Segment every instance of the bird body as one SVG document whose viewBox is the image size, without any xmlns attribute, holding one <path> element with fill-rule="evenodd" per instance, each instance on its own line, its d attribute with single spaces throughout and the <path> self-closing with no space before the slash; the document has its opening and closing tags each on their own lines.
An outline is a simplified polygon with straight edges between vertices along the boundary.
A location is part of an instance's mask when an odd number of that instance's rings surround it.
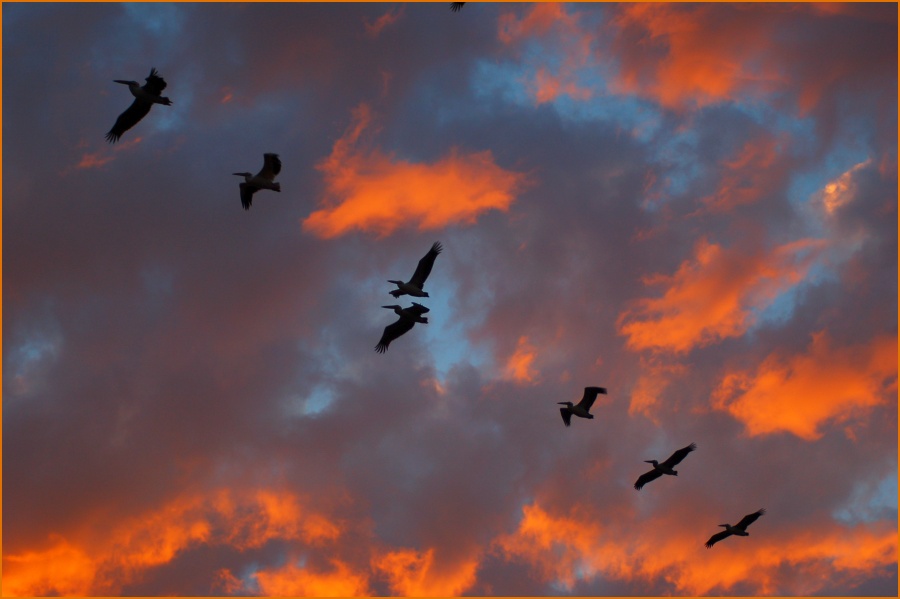
<svg viewBox="0 0 900 599">
<path fill-rule="evenodd" d="M 260 172 L 255 175 L 249 172 L 238 172 L 232 174 L 244 177 L 244 182 L 239 185 L 242 205 L 245 210 L 249 210 L 252 203 L 252 198 L 255 193 L 261 189 L 267 189 L 278 192 L 281 191 L 280 183 L 274 181 L 275 176 L 280 173 L 282 165 L 279 156 L 273 153 L 264 153 L 264 165 Z"/>
<path fill-rule="evenodd" d="M 414 297 L 429 297 L 429 294 L 423 290 L 424 284 L 432 269 L 437 256 L 442 250 L 442 246 L 439 242 L 435 242 L 423 258 L 421 258 L 412 277 L 407 283 L 400 280 L 387 280 L 395 285 L 399 288 L 389 292 L 393 297 L 398 298 L 402 295 L 410 295 Z"/>
<path fill-rule="evenodd" d="M 692 444 L 675 452 L 667 459 L 664 462 L 660 463 L 655 460 L 645 460 L 646 463 L 650 463 L 654 469 L 639 477 L 634 486 L 635 489 L 639 490 L 646 484 L 651 481 L 664 475 L 678 476 L 674 466 L 681 462 L 688 454 L 696 449 L 696 444 Z"/>
<path fill-rule="evenodd" d="M 757 512 L 744 516 L 740 522 L 733 526 L 728 523 L 717 525 L 726 529 L 711 536 L 704 546 L 711 548 L 714 544 L 732 535 L 741 536 L 750 536 L 746 528 L 767 512 L 764 508 L 757 511 Z"/>
<path fill-rule="evenodd" d="M 595 417 L 589 412 L 598 394 L 606 394 L 607 390 L 602 387 L 586 387 L 582 398 L 577 405 L 570 402 L 556 402 L 566 407 L 560 408 L 560 412 L 566 427 L 570 426 L 570 420 L 573 415 L 579 417 L 587 419 L 592 419 Z"/>
<path fill-rule="evenodd" d="M 150 74 L 145 80 L 146 84 L 141 87 L 137 81 L 123 80 L 114 80 L 114 82 L 126 85 L 135 99 L 129 108 L 119 116 L 114 125 L 106 135 L 106 139 L 111 143 L 118 141 L 123 133 L 131 128 L 147 115 L 154 103 L 169 106 L 173 103 L 169 98 L 161 96 L 161 92 L 165 89 L 167 85 L 164 79 L 158 75 L 156 69 L 152 68 Z"/>
<path fill-rule="evenodd" d="M 391 342 L 404 334 L 413 328 L 416 323 L 428 324 L 428 319 L 422 315 L 429 312 L 429 308 L 417 303 L 413 302 L 412 306 L 406 308 L 402 308 L 398 305 L 381 306 L 384 308 L 391 309 L 400 317 L 397 321 L 385 327 L 383 334 L 375 349 L 376 353 L 382 353 L 386 352 Z"/>
</svg>

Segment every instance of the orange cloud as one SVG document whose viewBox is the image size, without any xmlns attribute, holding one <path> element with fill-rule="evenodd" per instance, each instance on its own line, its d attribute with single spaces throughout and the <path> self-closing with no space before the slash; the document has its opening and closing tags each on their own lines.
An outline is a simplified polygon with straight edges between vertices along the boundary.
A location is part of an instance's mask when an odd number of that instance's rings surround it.
<svg viewBox="0 0 900 599">
<path fill-rule="evenodd" d="M 746 425 L 748 435 L 754 436 L 787 431 L 807 440 L 817 440 L 822 435 L 821 428 L 828 423 L 845 421 L 896 398 L 897 360 L 897 337 L 882 336 L 864 344 L 835 348 L 826 332 L 814 334 L 807 353 L 786 357 L 774 352 L 765 359 L 754 374 L 735 372 L 726 374 L 713 395 L 712 406 L 728 412 Z"/>
<path fill-rule="evenodd" d="M 702 106 L 716 101 L 743 98 L 756 92 L 773 90 L 783 79 L 783 74 L 759 61 L 761 51 L 771 44 L 771 32 L 767 22 L 741 11 L 722 19 L 720 9 L 710 5 L 683 6 L 649 3 L 623 4 L 613 23 L 622 30 L 621 43 L 617 43 L 620 71 L 609 87 L 619 93 L 633 93 L 653 98 L 669 109 L 691 104 Z"/>
<path fill-rule="evenodd" d="M 75 168 L 83 169 L 98 168 L 114 160 L 114 157 L 108 154 L 104 156 L 100 151 L 96 153 L 90 153 L 82 155 L 81 159 Z"/>
<path fill-rule="evenodd" d="M 574 507 L 568 515 L 554 515 L 537 504 L 523 507 L 523 517 L 516 532 L 498 538 L 494 546 L 506 559 L 528 563 L 544 582 L 555 582 L 570 590 L 579 579 L 605 578 L 654 584 L 661 580 L 671 583 L 673 593 L 698 596 L 726 592 L 740 583 L 760 594 L 811 594 L 842 577 L 849 578 L 895 565 L 897 554 L 896 528 L 889 523 L 850 528 L 832 523 L 817 527 L 814 534 L 787 529 L 751 531 L 751 537 L 717 545 L 709 551 L 702 544 L 716 528 L 699 529 L 683 514 L 652 517 L 638 528 L 623 514 L 616 518 L 591 513 L 590 508 Z M 798 569 L 816 571 L 820 575 L 796 577 L 792 574 Z"/>
<path fill-rule="evenodd" d="M 368 105 L 362 104 L 354 112 L 354 123 L 341 139 L 335 142 L 332 154 L 315 167 L 324 173 L 327 190 L 319 209 L 302 222 L 303 229 L 324 238 L 339 236 L 352 230 L 373 231 L 384 237 L 400 227 L 414 226 L 421 230 L 437 229 L 455 223 L 473 224 L 482 212 L 493 209 L 506 211 L 527 181 L 523 174 L 504 170 L 495 164 L 490 151 L 465 154 L 454 148 L 443 158 L 432 164 L 418 164 L 396 159 L 377 150 L 366 151 L 356 147 L 362 132 L 370 126 L 372 118 Z"/>
<path fill-rule="evenodd" d="M 547 48 L 542 54 L 547 60 L 547 64 L 536 67 L 535 79 L 528 83 L 529 90 L 538 105 L 552 101 L 564 94 L 579 100 L 587 100 L 593 96 L 593 90 L 577 84 L 577 70 L 587 65 L 591 57 L 591 45 L 594 37 L 592 33 L 584 30 L 578 22 L 578 15 L 566 12 L 564 5 L 557 3 L 533 3 L 529 12 L 520 19 L 511 11 L 500 15 L 498 38 L 506 45 L 523 44 L 532 39 L 545 39 Z M 561 56 L 561 61 L 550 68 L 557 54 Z"/>
<path fill-rule="evenodd" d="M 355 572 L 346 564 L 338 560 L 332 560 L 333 570 L 326 572 L 317 572 L 290 563 L 277 570 L 259 571 L 254 574 L 263 596 L 302 596 L 327 597 L 371 596 L 368 584 L 368 574 Z"/>
<path fill-rule="evenodd" d="M 771 189 L 771 170 L 779 158 L 781 142 L 774 137 L 766 135 L 764 137 L 748 141 L 733 159 L 721 162 L 722 177 L 716 193 L 701 200 L 708 210 L 715 212 L 726 212 L 740 205 L 752 203 L 756 201 Z"/>
<path fill-rule="evenodd" d="M 373 568 L 381 572 L 387 577 L 392 591 L 398 595 L 410 597 L 457 596 L 469 589 L 475 582 L 479 562 L 477 558 L 464 560 L 457 564 L 436 564 L 434 548 L 421 552 L 403 549 L 389 552 L 384 555 L 373 559 Z"/>
<path fill-rule="evenodd" d="M 395 12 L 393 11 L 389 11 L 381 16 L 372 23 L 366 22 L 364 23 L 367 36 L 374 38 L 380 34 L 384 28 L 396 22 L 402 14 L 403 9 L 402 7 Z"/>
<path fill-rule="evenodd" d="M 854 200 L 858 192 L 856 180 L 856 176 L 859 171 L 867 167 L 873 162 L 870 158 L 865 161 L 857 164 L 845 172 L 836 179 L 826 184 L 822 191 L 816 196 L 816 200 L 820 203 L 827 214 L 832 215 L 840 208 Z"/>
<path fill-rule="evenodd" d="M 641 414 L 655 423 L 659 424 L 658 412 L 660 395 L 670 386 L 673 378 L 682 376 L 688 371 L 685 365 L 664 363 L 654 358 L 648 359 L 642 356 L 640 357 L 641 373 L 632 392 L 629 407 L 629 415 Z"/>
<path fill-rule="evenodd" d="M 643 279 L 645 285 L 664 285 L 666 289 L 661 297 L 640 299 L 620 314 L 617 323 L 619 334 L 627 336 L 627 346 L 634 350 L 653 349 L 679 353 L 717 342 L 722 339 L 742 335 L 754 321 L 752 310 L 766 307 L 779 295 L 800 282 L 824 246 L 821 240 L 805 239 L 780 246 L 768 252 L 756 251 L 746 252 L 736 248 L 726 249 L 702 239 L 695 246 L 693 259 L 684 261 L 675 274 L 670 276 L 658 274 Z"/>
<path fill-rule="evenodd" d="M 18 596 L 57 594 L 64 595 L 117 595 L 124 586 L 137 580 L 146 569 L 170 562 L 177 554 L 200 544 L 232 546 L 241 549 L 260 546 L 271 539 L 297 539 L 310 543 L 336 539 L 341 531 L 323 517 L 300 508 L 298 499 L 292 495 L 271 490 L 260 490 L 244 493 L 223 490 L 209 495 L 193 495 L 176 498 L 159 509 L 111 527 L 99 526 L 96 532 L 77 539 L 56 537 L 51 547 L 3 556 L 3 594 Z M 220 585 L 227 582 L 219 572 L 216 582 Z"/>
<path fill-rule="evenodd" d="M 521 336 L 519 340 L 515 351 L 506 363 L 505 372 L 506 377 L 520 383 L 534 383 L 537 372 L 532 369 L 531 366 L 537 354 L 535 347 L 528 342 L 527 336 Z"/>
</svg>

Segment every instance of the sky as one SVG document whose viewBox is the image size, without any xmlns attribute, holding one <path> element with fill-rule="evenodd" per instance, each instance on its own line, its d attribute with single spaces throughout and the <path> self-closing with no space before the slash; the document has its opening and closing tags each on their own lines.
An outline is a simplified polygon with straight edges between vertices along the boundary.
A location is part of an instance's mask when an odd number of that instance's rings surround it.
<svg viewBox="0 0 900 599">
<path fill-rule="evenodd" d="M 77 4 L 3 3 L 3 595 L 891 595 L 897 593 L 897 4 L 467 4 L 456 14 L 446 4 Z M 435 240 L 444 245 L 426 285 L 429 320 L 393 342 L 383 356 L 373 349 L 394 319 L 389 279 L 407 279 Z M 143 81 L 153 67 L 166 79 L 172 106 L 157 106 L 114 146 L 103 137 L 133 98 L 115 79 Z M 234 172 L 257 171 L 266 152 L 279 153 L 281 193 L 261 190 L 244 212 Z M 694 442 L 698 444 L 672 475 L 632 488 L 648 464 Z M 607 387 L 586 418 L 564 427 L 557 402 L 578 401 L 587 385 Z M 709 536 L 763 507 L 767 512 L 741 536 L 703 547 Z"/>
</svg>

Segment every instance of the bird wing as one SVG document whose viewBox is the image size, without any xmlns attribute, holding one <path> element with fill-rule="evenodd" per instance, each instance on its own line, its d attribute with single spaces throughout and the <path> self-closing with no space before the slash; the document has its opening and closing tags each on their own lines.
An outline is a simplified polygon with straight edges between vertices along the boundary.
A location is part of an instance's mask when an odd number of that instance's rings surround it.
<svg viewBox="0 0 900 599">
<path fill-rule="evenodd" d="M 397 338 L 401 336 L 413 328 L 415 321 L 405 318 L 401 318 L 392 324 L 385 327 L 383 334 L 378 344 L 375 349 L 376 352 L 383 353 L 388 349 L 390 343 Z"/>
<path fill-rule="evenodd" d="M 114 125 L 106 135 L 106 139 L 111 143 L 118 141 L 122 134 L 131 128 L 149 113 L 152 104 L 136 98 L 129 107 L 129 108 L 119 115 Z"/>
<path fill-rule="evenodd" d="M 634 486 L 635 490 L 641 490 L 642 487 L 649 482 L 654 480 L 662 476 L 662 473 L 655 469 L 641 475 L 637 480 Z"/>
<path fill-rule="evenodd" d="M 590 410 L 599 393 L 606 394 L 607 392 L 606 388 L 600 387 L 585 387 L 584 394 L 578 405 L 586 410 Z"/>
<path fill-rule="evenodd" d="M 733 533 L 726 531 L 722 531 L 711 536 L 709 540 L 705 544 L 707 548 L 711 548 L 714 544 L 726 538 Z"/>
<path fill-rule="evenodd" d="M 240 191 L 241 201 L 242 205 L 245 210 L 249 210 L 252 204 L 252 199 L 253 195 L 257 190 L 256 188 L 244 182 L 240 184 Z"/>
<path fill-rule="evenodd" d="M 450 10 L 454 12 L 456 12 L 460 11 L 465 2 L 453 2 L 451 3 L 450 4 Z"/>
<path fill-rule="evenodd" d="M 756 512 L 745 516 L 742 519 L 735 527 L 744 530 L 751 524 L 757 520 L 761 515 L 765 514 L 765 509 L 761 509 Z"/>
<path fill-rule="evenodd" d="M 264 156 L 264 165 L 261 171 L 256 175 L 259 177 L 265 178 L 271 181 L 274 180 L 275 176 L 280 173 L 282 164 L 278 155 L 273 153 L 266 153 Z"/>
<path fill-rule="evenodd" d="M 164 79 L 158 75 L 157 69 L 152 68 L 149 76 L 145 80 L 146 82 L 143 88 L 148 93 L 159 96 L 166 87 L 167 85 Z"/>
<path fill-rule="evenodd" d="M 430 309 L 414 301 L 411 306 L 405 310 L 418 315 L 421 315 L 425 313 L 430 312 Z"/>
<path fill-rule="evenodd" d="M 676 451 L 666 460 L 661 464 L 662 466 L 673 467 L 682 461 L 688 454 L 696 449 L 697 445 L 693 443 L 690 445 Z"/>
<path fill-rule="evenodd" d="M 563 407 L 559 409 L 566 427 L 570 427 L 571 413 L 567 407 Z"/>
<path fill-rule="evenodd" d="M 415 285 L 420 289 L 422 289 L 427 278 L 432 270 L 434 262 L 438 254 L 442 252 L 442 247 L 439 242 L 435 242 L 429 251 L 418 263 L 416 270 L 409 283 Z"/>
</svg>

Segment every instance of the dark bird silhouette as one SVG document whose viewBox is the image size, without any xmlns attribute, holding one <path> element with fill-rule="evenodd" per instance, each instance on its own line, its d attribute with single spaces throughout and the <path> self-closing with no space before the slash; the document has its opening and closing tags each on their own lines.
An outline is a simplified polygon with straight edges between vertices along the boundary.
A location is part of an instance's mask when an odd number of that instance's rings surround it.
<svg viewBox="0 0 900 599">
<path fill-rule="evenodd" d="M 413 301 L 412 307 L 402 308 L 398 305 L 381 306 L 384 308 L 392 309 L 400 318 L 392 324 L 385 327 L 383 334 L 375 349 L 376 353 L 382 353 L 386 352 L 391 342 L 411 330 L 416 323 L 420 323 L 427 324 L 429 320 L 421 315 L 430 311 L 428 308 Z"/>
<path fill-rule="evenodd" d="M 428 293 L 423 291 L 424 283 L 431 272 L 437 255 L 442 252 L 442 245 L 436 241 L 426 255 L 419 261 L 415 271 L 411 279 L 405 283 L 400 280 L 388 280 L 388 282 L 398 285 L 398 289 L 389 292 L 393 297 L 398 298 L 402 295 L 407 294 L 416 297 L 429 297 Z"/>
<path fill-rule="evenodd" d="M 255 193 L 261 189 L 269 189 L 277 192 L 281 192 L 280 183 L 274 182 L 274 177 L 280 173 L 282 165 L 278 155 L 273 153 L 264 153 L 264 166 L 255 177 L 249 172 L 241 172 L 232 174 L 245 177 L 245 181 L 239 185 L 242 206 L 245 210 L 249 210 L 252 203 L 252 198 Z"/>
<path fill-rule="evenodd" d="M 706 547 L 710 548 L 716 543 L 732 535 L 743 536 L 749 536 L 749 532 L 746 532 L 746 528 L 766 512 L 765 508 L 757 511 L 757 512 L 744 516 L 740 522 L 734 526 L 727 524 L 723 524 L 717 525 L 725 528 L 726 530 L 715 534 L 705 543 Z"/>
<path fill-rule="evenodd" d="M 645 484 L 662 476 L 663 474 L 677 476 L 677 472 L 672 468 L 681 462 L 688 454 L 696 449 L 696 444 L 692 444 L 676 451 L 667 459 L 663 462 L 659 463 L 655 460 L 645 460 L 645 462 L 653 464 L 653 470 L 643 474 L 638 478 L 634 486 L 635 489 L 640 490 Z"/>
<path fill-rule="evenodd" d="M 138 82 L 125 80 L 114 80 L 114 82 L 127 85 L 135 100 L 118 118 L 115 124 L 105 136 L 110 143 L 114 143 L 120 139 L 121 135 L 135 125 L 148 114 L 153 104 L 161 104 L 169 106 L 173 103 L 169 98 L 160 96 L 161 92 L 165 89 L 167 85 L 164 79 L 158 75 L 156 69 L 152 68 L 144 86 L 140 86 Z"/>
<path fill-rule="evenodd" d="M 582 398 L 576 406 L 571 402 L 556 402 L 567 407 L 560 408 L 560 412 L 566 427 L 570 426 L 570 420 L 572 415 L 593 420 L 594 416 L 589 412 L 598 394 L 607 394 L 606 388 L 600 387 L 586 387 Z"/>
<path fill-rule="evenodd" d="M 450 4 L 450 10 L 454 12 L 459 12 L 465 3 L 466 2 L 453 2 L 451 3 Z"/>
</svg>

